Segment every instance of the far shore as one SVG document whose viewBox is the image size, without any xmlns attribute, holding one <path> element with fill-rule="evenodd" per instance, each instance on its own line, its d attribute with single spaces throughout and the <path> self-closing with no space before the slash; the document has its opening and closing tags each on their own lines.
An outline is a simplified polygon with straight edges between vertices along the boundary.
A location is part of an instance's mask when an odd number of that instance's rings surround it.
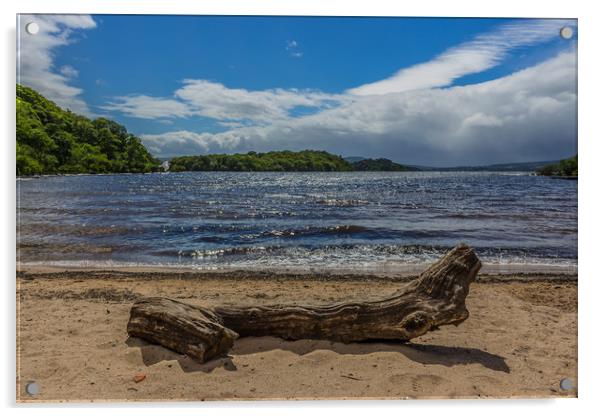
<svg viewBox="0 0 602 416">
<path fill-rule="evenodd" d="M 326 174 L 335 173 L 350 174 L 365 173 L 369 174 L 380 173 L 407 174 L 426 173 L 481 173 L 504 174 L 517 174 L 529 176 L 545 177 L 556 179 L 578 179 L 578 177 L 540 175 L 536 172 L 531 170 L 479 170 L 461 169 L 455 170 L 452 168 L 430 168 L 427 170 L 401 171 L 331 171 L 327 172 L 321 171 L 226 171 L 219 170 L 196 171 L 177 171 L 135 172 L 86 173 L 62 173 L 48 174 L 26 175 L 16 175 L 16 180 L 39 179 L 61 177 L 94 176 L 134 175 L 177 174 L 219 173 L 237 173 L 241 174 L 250 173 L 291 173 L 295 174 L 322 173 Z"/>
</svg>

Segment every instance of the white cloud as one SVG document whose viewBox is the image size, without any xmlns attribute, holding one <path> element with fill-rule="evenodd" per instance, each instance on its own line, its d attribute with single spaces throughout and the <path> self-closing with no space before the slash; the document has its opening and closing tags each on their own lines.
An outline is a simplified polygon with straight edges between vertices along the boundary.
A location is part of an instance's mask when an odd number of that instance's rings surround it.
<svg viewBox="0 0 602 416">
<path fill-rule="evenodd" d="M 573 23 L 569 21 L 551 20 L 529 20 L 505 24 L 494 31 L 477 36 L 472 40 L 449 49 L 430 61 L 402 69 L 389 78 L 350 89 L 349 93 L 357 95 L 376 95 L 446 86 L 450 85 L 457 79 L 463 76 L 484 71 L 493 67 L 500 63 L 512 49 L 529 46 L 546 41 L 559 36 L 560 27 Z"/>
<path fill-rule="evenodd" d="M 235 149 L 243 139 L 235 134 L 222 133 L 218 135 L 207 133 L 196 133 L 188 131 L 176 131 L 168 133 L 154 135 L 150 134 L 142 135 L 141 137 L 145 145 L 152 154 L 169 157 L 187 154 L 198 154 L 205 153 L 213 149 L 220 149 L 223 151 Z"/>
<path fill-rule="evenodd" d="M 333 107 L 346 100 L 347 96 L 327 94 L 318 91 L 289 89 L 276 89 L 257 91 L 252 91 L 244 89 L 228 88 L 219 83 L 203 80 L 188 79 L 183 81 L 183 86 L 174 92 L 174 96 L 169 98 L 155 97 L 144 95 L 135 95 L 115 97 L 107 104 L 100 108 L 109 111 L 118 111 L 128 116 L 146 119 L 163 118 L 181 118 L 195 115 L 211 118 L 226 126 L 239 125 L 266 124 L 289 118 L 289 112 L 297 107 L 306 107 L 319 110 Z"/>
<path fill-rule="evenodd" d="M 69 65 L 63 65 L 59 70 L 59 72 L 63 75 L 68 78 L 74 78 L 78 76 L 80 72 L 73 67 Z"/>
<path fill-rule="evenodd" d="M 18 71 L 17 79 L 19 83 L 33 88 L 62 107 L 67 108 L 75 112 L 89 115 L 90 111 L 85 102 L 80 97 L 82 90 L 69 84 L 72 78 L 77 77 L 77 69 L 67 66 L 58 69 L 54 67 L 53 57 L 56 49 L 74 41 L 74 31 L 96 28 L 96 24 L 90 15 L 39 15 L 19 15 L 19 26 L 18 49 L 17 53 Z M 27 34 L 24 27 L 33 20 L 39 25 L 39 32 L 34 35 Z"/>
<path fill-rule="evenodd" d="M 296 40 L 289 40 L 285 49 L 289 52 L 289 56 L 296 58 L 300 58 L 303 56 L 303 52 L 299 49 L 300 45 L 299 44 Z"/>
<path fill-rule="evenodd" d="M 221 84 L 204 80 L 184 80 L 184 86 L 175 92 L 175 96 L 188 104 L 192 111 L 199 115 L 219 120 L 248 120 L 258 123 L 265 123 L 288 118 L 290 110 L 300 106 L 316 108 L 328 108 L 338 104 L 345 97 L 327 94 L 317 91 L 289 89 L 276 89 L 257 91 L 251 91 L 244 89 L 236 89 L 228 88 Z"/>
<path fill-rule="evenodd" d="M 339 106 L 309 116 L 273 118 L 270 124 L 233 128 L 225 132 L 213 134 L 182 131 L 156 135 L 143 135 L 143 140 L 156 155 L 167 155 L 258 150 L 319 148 L 348 155 L 361 154 L 370 157 L 386 157 L 409 163 L 445 165 L 503 162 L 521 160 L 543 160 L 569 154 L 575 151 L 576 130 L 576 54 L 572 50 L 532 67 L 495 80 L 473 85 L 376 95 L 363 96 L 342 100 Z M 231 108 L 227 105 L 218 108 Z"/>
<path fill-rule="evenodd" d="M 136 95 L 132 96 L 115 97 L 112 101 L 100 107 L 101 109 L 109 111 L 118 111 L 128 116 L 145 119 L 184 117 L 190 116 L 192 112 L 188 105 L 174 99 L 146 96 L 148 95 Z"/>
</svg>

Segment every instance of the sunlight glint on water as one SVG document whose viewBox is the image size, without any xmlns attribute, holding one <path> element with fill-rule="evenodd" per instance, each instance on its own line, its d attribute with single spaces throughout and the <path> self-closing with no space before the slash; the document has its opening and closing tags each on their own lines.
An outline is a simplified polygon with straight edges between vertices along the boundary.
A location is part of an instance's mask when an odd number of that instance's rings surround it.
<svg viewBox="0 0 602 416">
<path fill-rule="evenodd" d="M 45 177 L 18 181 L 19 203 L 19 259 L 21 263 L 98 267 L 126 265 L 184 266 L 205 269 L 226 269 L 237 268 L 349 271 L 391 270 L 422 265 L 432 261 L 459 242 L 471 244 L 486 264 L 517 265 L 520 270 L 535 266 L 577 266 L 577 183 L 524 174 L 433 172 L 385 173 L 258 173 L 198 172 L 198 173 Z"/>
</svg>

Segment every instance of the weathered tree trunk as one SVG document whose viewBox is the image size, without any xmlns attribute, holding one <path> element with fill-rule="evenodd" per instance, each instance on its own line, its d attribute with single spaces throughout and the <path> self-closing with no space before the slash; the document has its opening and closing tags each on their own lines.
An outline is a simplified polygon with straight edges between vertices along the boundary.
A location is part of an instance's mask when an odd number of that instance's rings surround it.
<svg viewBox="0 0 602 416">
<path fill-rule="evenodd" d="M 156 297 L 151 297 L 137 301 L 131 309 L 127 329 L 130 336 L 137 337 L 189 356 L 199 361 L 204 362 L 216 356 L 226 354 L 232 346 L 234 341 L 238 337 L 237 333 L 221 325 L 221 319 L 211 310 L 204 308 L 199 308 L 166 298 Z"/>
<path fill-rule="evenodd" d="M 284 305 L 241 307 L 219 307 L 214 310 L 223 320 L 223 324 L 243 336 L 261 336 L 270 335 L 290 339 L 326 339 L 347 342 L 371 339 L 390 339 L 407 340 L 417 337 L 438 326 L 448 324 L 459 324 L 468 317 L 465 301 L 470 284 L 475 278 L 481 264 L 474 252 L 468 246 L 462 245 L 455 248 L 424 272 L 415 280 L 407 284 L 391 297 L 382 300 L 350 303 L 342 303 L 326 306 L 288 306 Z"/>
<path fill-rule="evenodd" d="M 213 310 L 188 306 L 184 319 L 180 318 L 181 308 L 174 309 L 159 298 L 152 298 L 136 303 L 133 308 L 128 330 L 131 336 L 139 336 L 180 352 L 200 350 L 203 354 L 195 354 L 195 358 L 202 361 L 228 349 L 232 344 L 234 331 L 241 336 L 276 336 L 287 339 L 325 339 L 346 342 L 374 339 L 410 340 L 442 325 L 462 323 L 468 316 L 465 301 L 470 283 L 474 281 L 481 266 L 479 259 L 471 248 L 466 245 L 459 245 L 420 275 L 417 279 L 406 284 L 392 296 L 382 300 L 359 302 L 339 303 L 327 306 L 301 306 L 281 305 L 236 307 L 224 305 Z M 196 313 L 204 317 L 198 321 L 192 316 Z M 154 310 L 157 303 L 163 306 Z M 197 343 L 191 346 L 186 343 Z M 171 301 L 179 305 L 186 305 Z"/>
</svg>

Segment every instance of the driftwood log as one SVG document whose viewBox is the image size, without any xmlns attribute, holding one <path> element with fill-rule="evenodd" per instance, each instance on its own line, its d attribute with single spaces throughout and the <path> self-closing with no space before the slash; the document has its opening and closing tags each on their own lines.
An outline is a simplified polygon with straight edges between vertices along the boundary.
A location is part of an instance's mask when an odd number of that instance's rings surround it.
<svg viewBox="0 0 602 416">
<path fill-rule="evenodd" d="M 137 337 L 189 356 L 201 362 L 209 360 L 214 357 L 226 354 L 232 346 L 234 341 L 238 337 L 237 333 L 221 325 L 221 318 L 208 308 L 201 308 L 179 302 L 171 299 L 159 297 L 149 297 L 136 302 L 131 309 L 127 330 L 130 336 Z"/>
<path fill-rule="evenodd" d="M 275 336 L 287 339 L 325 339 L 344 342 L 378 339 L 410 340 L 442 325 L 459 324 L 468 318 L 469 313 L 464 302 L 470 286 L 482 265 L 471 247 L 462 244 L 453 249 L 414 280 L 405 284 L 389 298 L 374 301 L 338 303 L 326 306 L 303 306 L 281 305 L 259 306 L 221 306 L 213 309 L 188 305 L 167 298 L 146 298 L 135 303 L 131 310 L 128 332 L 130 336 L 138 337 L 190 356 L 202 362 L 226 353 L 238 336 Z"/>
</svg>

